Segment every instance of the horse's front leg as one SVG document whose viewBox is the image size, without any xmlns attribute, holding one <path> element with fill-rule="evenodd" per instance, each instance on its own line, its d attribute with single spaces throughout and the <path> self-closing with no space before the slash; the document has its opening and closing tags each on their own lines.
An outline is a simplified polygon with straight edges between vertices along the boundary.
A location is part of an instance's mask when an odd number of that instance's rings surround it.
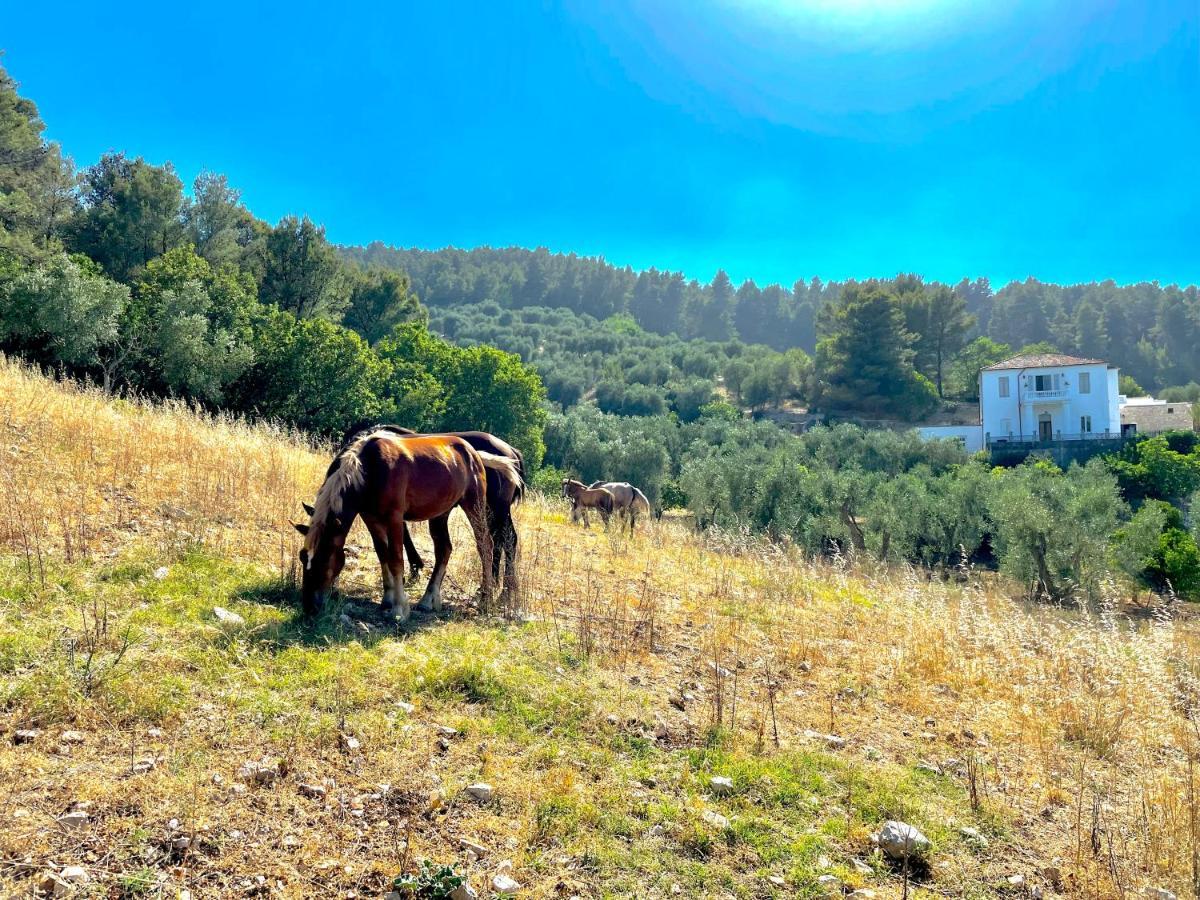
<svg viewBox="0 0 1200 900">
<path fill-rule="evenodd" d="M 390 573 L 393 587 L 393 604 L 387 603 L 385 594 L 384 612 L 390 612 L 394 609 L 394 617 L 401 622 L 408 619 L 411 611 L 406 591 L 404 577 L 404 550 L 405 526 L 403 515 L 399 516 L 388 524 L 387 531 L 388 552 L 386 565 Z"/>
<path fill-rule="evenodd" d="M 363 516 L 363 520 L 371 537 L 374 549 L 381 567 L 381 571 L 383 587 L 382 608 L 384 613 L 390 613 L 395 603 L 396 584 L 393 578 L 390 563 L 391 554 L 386 526 L 377 520 Z M 402 582 L 399 589 L 403 590 Z"/>
</svg>

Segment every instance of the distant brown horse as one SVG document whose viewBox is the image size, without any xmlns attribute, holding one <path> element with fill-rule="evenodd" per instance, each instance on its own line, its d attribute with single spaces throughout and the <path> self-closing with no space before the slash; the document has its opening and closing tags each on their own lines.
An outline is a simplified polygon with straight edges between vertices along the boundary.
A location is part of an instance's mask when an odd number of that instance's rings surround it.
<svg viewBox="0 0 1200 900">
<path fill-rule="evenodd" d="M 518 536 L 512 516 L 512 507 L 521 500 L 524 490 L 524 461 L 521 452 L 500 438 L 485 432 L 466 431 L 447 433 L 464 440 L 481 453 L 491 453 L 514 461 L 519 478 L 515 486 L 494 469 L 487 469 L 488 526 L 493 540 L 493 580 L 499 583 L 502 558 L 508 560 L 505 572 L 505 591 L 516 590 L 516 559 L 518 548 Z M 336 454 L 330 472 L 336 467 L 337 457 L 356 439 L 364 433 L 382 430 L 406 436 L 418 434 L 412 430 L 393 424 L 380 424 L 370 420 L 364 420 L 349 428 Z M 412 577 L 416 577 L 425 565 L 412 540 L 411 531 L 406 525 L 404 532 L 404 549 Z M 306 505 L 306 510 L 311 515 L 313 510 Z"/>
<path fill-rule="evenodd" d="M 486 472 L 490 467 L 515 482 L 517 477 L 513 461 L 489 454 L 480 454 L 463 439 L 450 436 L 401 436 L 389 431 L 363 433 L 339 454 L 317 496 L 309 524 L 295 526 L 306 538 L 299 557 L 303 567 L 302 598 L 305 614 L 316 615 L 345 563 L 345 539 L 356 516 L 361 516 L 370 534 L 383 572 L 383 610 L 405 621 L 411 612 L 404 587 L 403 531 L 406 521 L 428 520 L 435 547 L 435 568 L 418 607 L 437 610 L 442 606 L 441 587 L 452 548 L 448 524 L 449 513 L 457 506 L 465 512 L 473 530 L 482 566 L 481 604 L 487 605 L 492 595 L 492 540 L 486 524 Z"/>
<path fill-rule="evenodd" d="M 651 514 L 651 507 L 648 499 L 642 491 L 627 482 L 609 482 L 597 481 L 588 486 L 592 489 L 602 488 L 609 491 L 613 496 L 616 510 L 622 518 L 622 523 L 628 523 L 630 532 L 632 535 L 638 514 L 647 515 Z"/>
<path fill-rule="evenodd" d="M 591 488 L 578 481 L 571 479 L 562 479 L 563 496 L 572 500 L 572 522 L 577 521 L 582 514 L 584 527 L 590 527 L 587 513 L 590 508 L 596 510 L 602 518 L 605 528 L 608 527 L 610 517 L 615 507 L 614 497 L 608 490 L 601 488 Z"/>
</svg>

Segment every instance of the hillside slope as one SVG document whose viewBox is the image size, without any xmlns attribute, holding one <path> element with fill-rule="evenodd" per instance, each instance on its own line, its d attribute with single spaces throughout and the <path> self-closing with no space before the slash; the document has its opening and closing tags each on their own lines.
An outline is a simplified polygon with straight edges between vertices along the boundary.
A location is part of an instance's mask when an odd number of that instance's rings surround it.
<svg viewBox="0 0 1200 900">
<path fill-rule="evenodd" d="M 300 622 L 291 588 L 296 539 L 289 523 L 317 487 L 328 456 L 299 436 L 106 397 L 4 363 L 0 370 L 0 895 L 19 895 L 74 879 L 81 894 L 117 897 L 382 897 L 395 877 L 425 858 L 455 866 L 484 897 L 507 860 L 522 897 L 787 897 L 870 890 L 877 896 L 922 895 L 1124 895 L 1151 886 L 1183 891 L 1191 883 L 1198 822 L 1189 762 L 1196 760 L 1196 634 L 1191 624 L 1025 608 L 1006 599 L 1000 584 L 967 572 L 959 585 L 930 582 L 914 571 L 861 571 L 733 537 L 698 536 L 671 524 L 652 525 L 631 538 L 570 525 L 561 503 L 533 498 L 521 508 L 523 606 L 511 620 L 480 619 L 466 601 L 478 581 L 463 522 L 456 521 L 447 615 L 415 618 L 397 633 L 377 619 L 378 568 L 360 529 L 339 606 L 315 627 Z M 933 845 L 907 872 L 884 859 L 870 838 L 890 818 L 917 825 Z"/>
</svg>

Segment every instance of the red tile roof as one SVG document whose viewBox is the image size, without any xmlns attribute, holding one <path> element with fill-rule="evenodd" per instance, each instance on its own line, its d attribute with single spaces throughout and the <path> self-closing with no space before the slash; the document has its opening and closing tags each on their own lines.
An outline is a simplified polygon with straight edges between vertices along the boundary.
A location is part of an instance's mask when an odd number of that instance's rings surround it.
<svg viewBox="0 0 1200 900">
<path fill-rule="evenodd" d="M 1028 354 L 1015 356 L 986 367 L 983 371 L 1087 365 L 1106 365 L 1105 361 L 1100 359 L 1076 357 L 1063 354 Z"/>
</svg>

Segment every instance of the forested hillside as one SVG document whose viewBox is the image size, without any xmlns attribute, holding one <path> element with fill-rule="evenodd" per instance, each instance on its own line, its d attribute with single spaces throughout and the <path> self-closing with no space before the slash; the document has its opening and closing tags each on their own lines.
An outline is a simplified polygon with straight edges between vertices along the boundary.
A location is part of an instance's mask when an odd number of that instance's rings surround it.
<svg viewBox="0 0 1200 900">
<path fill-rule="evenodd" d="M 706 285 L 676 272 L 619 268 L 602 259 L 516 248 L 430 251 L 392 248 L 378 243 L 342 251 L 349 258 L 408 273 L 415 291 L 432 309 L 461 307 L 492 301 L 505 308 L 559 307 L 600 319 L 623 313 L 649 332 L 710 341 L 762 344 L 779 351 L 795 348 L 817 355 L 819 343 L 840 333 L 835 313 L 847 290 L 880 289 L 889 297 L 888 308 L 875 310 L 871 320 L 897 337 L 911 355 L 911 366 L 936 386 L 942 374 L 944 395 L 971 399 L 977 364 L 987 364 L 1028 345 L 1047 344 L 1059 351 L 1108 359 L 1145 388 L 1158 391 L 1200 382 L 1200 297 L 1195 286 L 1179 287 L 1148 283 L 1120 286 L 1110 281 L 1061 286 L 1030 279 L 994 289 L 985 277 L 944 286 L 909 273 L 878 282 L 823 282 L 817 278 L 761 287 L 751 280 L 735 286 L 722 270 Z M 512 349 L 521 349 L 524 331 L 514 328 Z"/>
</svg>

